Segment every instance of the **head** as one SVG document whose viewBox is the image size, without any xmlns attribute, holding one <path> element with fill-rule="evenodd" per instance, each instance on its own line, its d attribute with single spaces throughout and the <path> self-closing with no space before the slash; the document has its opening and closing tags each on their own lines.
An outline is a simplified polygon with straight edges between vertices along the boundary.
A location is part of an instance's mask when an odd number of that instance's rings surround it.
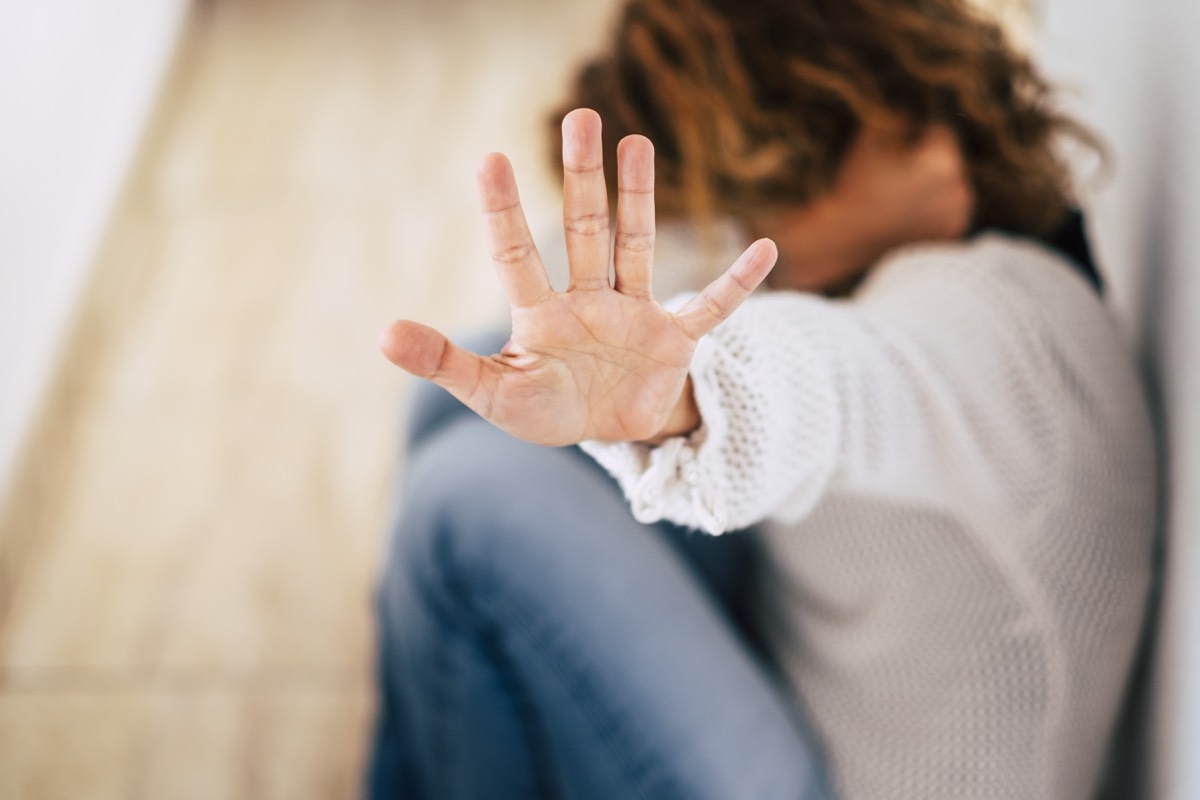
<svg viewBox="0 0 1200 800">
<path fill-rule="evenodd" d="M 603 116 L 609 187 L 615 187 L 615 146 L 625 134 L 642 133 L 656 143 L 657 203 L 660 218 L 685 217 L 701 224 L 716 217 L 732 217 L 772 235 L 771 225 L 811 214 L 841 192 L 846 173 L 877 174 L 862 151 L 905 155 L 950 147 L 970 191 L 969 215 L 943 232 L 961 235 L 970 227 L 1000 227 L 1036 235 L 1054 227 L 1073 203 L 1070 173 L 1058 154 L 1058 140 L 1064 135 L 1091 141 L 1085 130 L 1052 108 L 1048 85 L 1025 56 L 1012 46 L 997 23 L 967 0 L 628 0 L 622 9 L 608 50 L 580 69 L 564 108 L 588 106 Z"/>
</svg>

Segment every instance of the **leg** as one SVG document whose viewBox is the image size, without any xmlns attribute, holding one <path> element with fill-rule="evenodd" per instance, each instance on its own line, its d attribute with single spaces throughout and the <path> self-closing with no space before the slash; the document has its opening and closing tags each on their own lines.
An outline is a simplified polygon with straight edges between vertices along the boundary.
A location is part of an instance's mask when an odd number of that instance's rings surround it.
<svg viewBox="0 0 1200 800">
<path fill-rule="evenodd" d="M 793 711 L 787 696 L 768 676 L 714 600 L 658 530 L 637 524 L 607 478 L 569 449 L 546 449 L 519 442 L 475 419 L 463 418 L 426 442 L 411 463 L 397 537 L 381 594 L 388 689 L 396 694 L 409 739 L 403 749 L 417 753 L 428 798 L 538 797 L 554 788 L 562 797 L 827 798 L 813 742 Z"/>
<path fill-rule="evenodd" d="M 407 744 L 406 728 L 410 728 L 400 686 L 394 684 L 399 672 L 387 624 L 382 624 L 377 646 L 379 695 L 375 734 L 366 777 L 366 795 L 375 800 L 418 796 L 413 750 Z M 423 381 L 416 384 L 407 415 L 403 448 L 409 458 L 427 441 L 460 419 L 476 417 L 473 412 L 435 384 Z M 485 329 L 469 335 L 456 343 L 476 353 L 498 352 L 506 342 L 508 336 L 500 329 Z M 397 492 L 399 502 L 404 502 L 401 493 Z"/>
</svg>

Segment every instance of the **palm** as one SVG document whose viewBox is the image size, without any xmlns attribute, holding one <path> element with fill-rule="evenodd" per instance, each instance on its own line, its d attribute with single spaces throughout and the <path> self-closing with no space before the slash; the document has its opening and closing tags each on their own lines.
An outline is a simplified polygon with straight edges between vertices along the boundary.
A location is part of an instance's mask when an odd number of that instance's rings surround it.
<svg viewBox="0 0 1200 800">
<path fill-rule="evenodd" d="M 512 368 L 499 372 L 489 416 L 495 424 L 518 435 L 527 434 L 521 424 L 529 412 L 550 412 L 542 422 L 547 428 L 530 437 L 546 443 L 576 442 L 585 439 L 629 440 L 649 438 L 657 432 L 681 392 L 695 343 L 671 316 L 651 299 L 636 299 L 608 289 L 594 294 L 563 293 L 554 295 L 542 305 L 514 315 L 512 343 L 497 358 Z"/>
<path fill-rule="evenodd" d="M 607 200 L 601 163 L 599 118 L 591 111 L 575 111 L 564 122 L 564 214 L 572 283 L 566 292 L 553 292 L 527 230 L 508 160 L 495 153 L 484 160 L 479 172 L 479 187 L 493 259 L 512 305 L 512 339 L 499 354 L 483 358 L 459 349 L 434 330 L 408 321 L 397 322 L 385 333 L 384 350 L 390 360 L 414 374 L 434 380 L 494 424 L 519 437 L 542 444 L 572 444 L 586 439 L 639 440 L 654 437 L 662 428 L 684 389 L 688 367 L 698 339 L 727 317 L 763 279 L 775 260 L 773 246 L 753 246 L 725 273 L 675 315 L 664 310 L 649 293 L 654 226 L 652 147 L 643 137 L 628 137 L 618 150 L 620 174 L 615 256 L 616 284 L 609 284 L 610 245 Z"/>
</svg>

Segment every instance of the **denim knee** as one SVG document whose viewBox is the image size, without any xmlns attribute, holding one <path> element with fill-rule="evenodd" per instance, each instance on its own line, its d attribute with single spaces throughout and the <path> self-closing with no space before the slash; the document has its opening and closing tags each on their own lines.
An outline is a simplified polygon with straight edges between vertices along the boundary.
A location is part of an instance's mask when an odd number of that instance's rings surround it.
<svg viewBox="0 0 1200 800">
<path fill-rule="evenodd" d="M 595 567 L 581 562 L 582 554 L 610 550 L 609 533 L 613 525 L 636 525 L 617 486 L 574 448 L 550 448 L 519 441 L 477 418 L 465 418 L 450 425 L 426 442 L 410 459 L 395 535 L 391 573 L 442 599 L 486 607 L 492 598 L 529 607 L 570 591 L 571 574 Z"/>
<path fill-rule="evenodd" d="M 478 418 L 460 420 L 437 433 L 411 454 L 404 478 L 404 491 L 392 534 L 392 549 L 383 589 L 393 581 L 405 581 L 424 601 L 456 614 L 485 602 L 482 595 L 496 593 L 513 574 L 521 572 L 521 564 L 507 563 L 518 558 L 517 551 L 527 551 L 528 539 L 543 537 L 534 520 L 518 523 L 512 521 L 512 504 L 535 504 L 537 492 L 531 492 L 519 466 L 514 465 L 511 450 L 537 447 L 509 438 Z M 519 547 L 516 538 L 527 540 Z"/>
</svg>

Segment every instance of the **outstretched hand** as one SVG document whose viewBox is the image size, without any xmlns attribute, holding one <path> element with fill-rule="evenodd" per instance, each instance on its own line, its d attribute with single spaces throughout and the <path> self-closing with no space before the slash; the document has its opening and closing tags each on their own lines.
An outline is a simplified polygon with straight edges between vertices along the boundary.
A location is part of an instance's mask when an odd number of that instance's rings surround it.
<svg viewBox="0 0 1200 800">
<path fill-rule="evenodd" d="M 614 253 L 610 245 L 609 211 L 602 162 L 600 117 L 591 110 L 577 109 L 563 121 L 564 215 L 570 283 L 566 292 L 554 292 L 529 232 L 509 160 L 496 152 L 485 157 L 478 170 L 478 186 L 491 255 L 512 309 L 512 336 L 500 353 L 486 358 L 461 349 L 436 330 L 406 319 L 394 323 L 381 335 L 381 349 L 389 360 L 416 376 L 432 380 L 489 421 L 513 435 L 539 444 L 564 445 L 587 440 L 649 440 L 665 434 L 682 405 L 692 404 L 687 371 L 698 340 L 726 319 L 766 277 L 778 254 L 769 238 L 753 243 L 728 270 L 673 315 L 651 296 L 651 277 L 655 231 L 653 145 L 644 136 L 627 136 L 618 147 L 618 199 Z M 610 284 L 610 253 L 616 278 Z"/>
</svg>

